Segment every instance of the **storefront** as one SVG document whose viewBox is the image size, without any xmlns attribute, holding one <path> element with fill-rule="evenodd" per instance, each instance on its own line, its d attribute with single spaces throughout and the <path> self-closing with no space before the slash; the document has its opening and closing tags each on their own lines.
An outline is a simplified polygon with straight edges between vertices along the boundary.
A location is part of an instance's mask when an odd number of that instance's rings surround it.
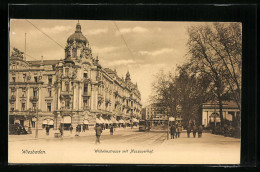
<svg viewBox="0 0 260 172">
<path fill-rule="evenodd" d="M 71 125 L 72 119 L 71 121 L 71 116 L 63 116 L 61 123 L 62 126 L 64 130 L 69 130 L 69 129 Z"/>
</svg>

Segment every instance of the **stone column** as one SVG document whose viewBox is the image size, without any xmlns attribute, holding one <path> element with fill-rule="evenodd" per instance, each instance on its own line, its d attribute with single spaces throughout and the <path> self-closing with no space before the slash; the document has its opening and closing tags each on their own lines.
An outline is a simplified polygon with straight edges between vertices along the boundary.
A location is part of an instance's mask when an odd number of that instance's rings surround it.
<svg viewBox="0 0 260 172">
<path fill-rule="evenodd" d="M 26 88 L 27 90 L 26 89 L 27 93 L 26 101 L 27 105 L 26 103 L 27 107 L 27 110 L 31 107 L 29 106 L 30 102 L 30 93 L 29 95 L 30 88 Z"/>
<path fill-rule="evenodd" d="M 61 109 L 60 108 L 60 83 L 58 83 L 57 90 L 57 110 Z"/>
<path fill-rule="evenodd" d="M 82 109 L 82 85 L 83 84 L 79 83 L 79 109 Z"/>
</svg>

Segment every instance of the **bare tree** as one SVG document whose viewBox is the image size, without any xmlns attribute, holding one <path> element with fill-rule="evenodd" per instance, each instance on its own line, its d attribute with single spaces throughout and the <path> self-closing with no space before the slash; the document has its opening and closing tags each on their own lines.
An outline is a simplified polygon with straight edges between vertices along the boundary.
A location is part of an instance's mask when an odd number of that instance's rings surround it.
<svg viewBox="0 0 260 172">
<path fill-rule="evenodd" d="M 221 124 L 223 127 L 223 122 L 222 103 L 224 96 L 227 92 L 231 92 L 233 98 L 237 103 L 237 104 L 240 109 L 241 76 L 241 31 L 240 24 L 236 23 L 226 24 L 219 23 L 215 23 L 210 25 L 208 24 L 197 26 L 190 27 L 188 30 L 189 36 L 189 40 L 187 44 L 189 49 L 189 53 L 193 67 L 196 71 L 207 76 L 212 80 L 211 89 L 216 96 L 219 103 L 220 114 Z"/>
</svg>

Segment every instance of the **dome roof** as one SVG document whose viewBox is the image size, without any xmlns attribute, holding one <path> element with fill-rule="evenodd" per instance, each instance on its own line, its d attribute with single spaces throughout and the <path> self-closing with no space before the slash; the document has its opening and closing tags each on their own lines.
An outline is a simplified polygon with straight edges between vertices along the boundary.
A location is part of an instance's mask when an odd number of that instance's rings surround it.
<svg viewBox="0 0 260 172">
<path fill-rule="evenodd" d="M 74 33 L 70 36 L 69 37 L 67 40 L 67 43 L 73 43 L 75 39 L 76 42 L 81 42 L 85 44 L 85 46 L 88 41 L 84 35 L 82 34 L 81 29 L 81 25 L 78 23 L 77 22 L 76 29 L 75 33 Z"/>
</svg>

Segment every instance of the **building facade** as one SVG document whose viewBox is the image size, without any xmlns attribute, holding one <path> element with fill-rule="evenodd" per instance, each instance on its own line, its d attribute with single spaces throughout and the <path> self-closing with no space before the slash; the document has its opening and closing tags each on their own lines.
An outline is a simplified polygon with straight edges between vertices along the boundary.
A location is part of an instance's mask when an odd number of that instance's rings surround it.
<svg viewBox="0 0 260 172">
<path fill-rule="evenodd" d="M 208 102 L 202 104 L 202 125 L 205 127 L 207 127 L 211 124 L 209 123 L 215 124 L 220 123 L 220 113 L 219 106 L 218 102 Z M 223 109 L 222 107 L 223 119 L 229 121 L 234 121 L 237 119 L 241 120 L 240 119 L 240 111 L 237 105 L 234 101 L 223 101 L 222 103 Z"/>
<path fill-rule="evenodd" d="M 152 125 L 163 124 L 167 124 L 168 122 L 167 112 L 163 111 L 161 107 L 162 107 L 161 105 L 157 103 L 154 103 L 147 106 L 146 107 L 145 114 L 146 112 L 145 118 L 146 120 L 150 120 L 152 121 Z M 182 116 L 178 114 L 176 117 L 169 117 L 169 121 L 175 121 L 181 123 L 182 121 Z"/>
<path fill-rule="evenodd" d="M 67 44 L 65 48 L 65 58 L 61 60 L 52 60 L 30 61 L 25 60 L 22 52 L 15 48 L 10 56 L 9 65 L 9 123 L 12 124 L 16 122 L 20 123 L 21 125 L 35 127 L 35 123 L 38 122 L 38 126 L 51 125 L 56 129 L 61 124 L 74 126 L 84 123 L 92 124 L 96 123 L 96 118 L 101 118 L 108 121 L 114 119 L 128 121 L 141 117 L 141 95 L 136 84 L 131 83 L 130 73 L 127 72 L 125 79 L 118 77 L 117 72 L 108 68 L 103 68 L 99 63 L 98 57 L 93 57 L 91 48 L 88 41 L 81 31 L 81 26 L 78 22 L 76 26 L 76 31 L 67 40 Z"/>
</svg>

